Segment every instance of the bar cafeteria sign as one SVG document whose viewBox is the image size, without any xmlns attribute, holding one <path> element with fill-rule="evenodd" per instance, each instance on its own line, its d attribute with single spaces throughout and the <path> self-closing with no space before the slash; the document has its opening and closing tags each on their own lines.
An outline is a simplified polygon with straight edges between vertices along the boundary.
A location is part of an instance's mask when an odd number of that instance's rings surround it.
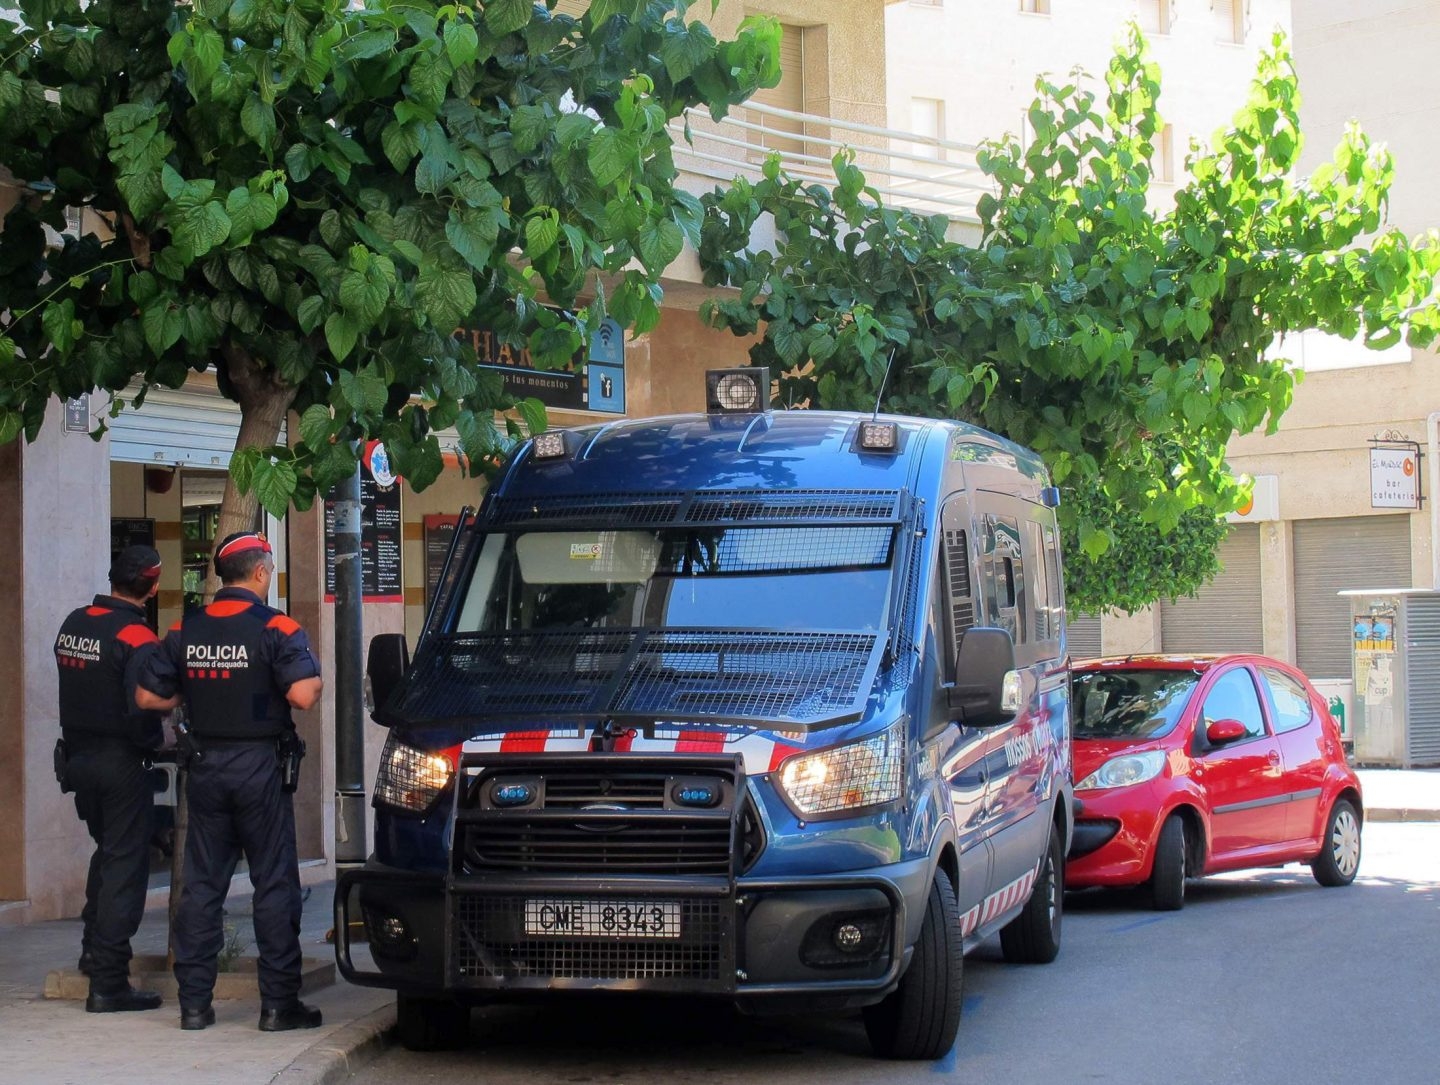
<svg viewBox="0 0 1440 1085">
<path fill-rule="evenodd" d="M 1397 448 L 1372 447 L 1370 451 L 1371 508 L 1392 508 L 1417 509 L 1421 508 L 1419 485 L 1419 456 L 1418 447 Z"/>
</svg>

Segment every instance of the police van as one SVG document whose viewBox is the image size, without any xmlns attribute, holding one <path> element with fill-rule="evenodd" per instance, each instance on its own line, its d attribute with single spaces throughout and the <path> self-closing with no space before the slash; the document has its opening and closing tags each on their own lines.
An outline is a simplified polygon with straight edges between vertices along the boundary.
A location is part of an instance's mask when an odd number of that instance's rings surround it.
<svg viewBox="0 0 1440 1085">
<path fill-rule="evenodd" d="M 768 376 L 753 367 L 707 374 L 708 412 L 542 433 L 519 448 L 475 514 L 464 513 L 412 661 L 399 634 L 372 640 L 367 671 L 387 741 L 374 786 L 375 851 L 364 867 L 341 875 L 336 892 L 337 962 L 348 981 L 396 989 L 399 1038 L 414 1049 L 462 1041 L 471 1004 L 587 991 L 718 996 L 753 1012 L 860 1010 L 876 1053 L 899 1059 L 937 1059 L 953 1045 L 961 1012 L 962 954 L 996 933 L 1008 961 L 1050 962 L 1060 949 L 1063 863 L 1073 826 L 1064 599 L 1054 490 L 1037 455 L 976 427 L 949 421 L 765 408 Z"/>
</svg>

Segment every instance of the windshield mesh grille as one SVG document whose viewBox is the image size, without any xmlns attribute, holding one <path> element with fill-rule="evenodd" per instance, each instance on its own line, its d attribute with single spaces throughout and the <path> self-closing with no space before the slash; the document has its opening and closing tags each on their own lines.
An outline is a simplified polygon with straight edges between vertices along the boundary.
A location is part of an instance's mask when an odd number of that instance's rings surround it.
<svg viewBox="0 0 1440 1085">
<path fill-rule="evenodd" d="M 559 715 L 704 721 L 763 720 L 807 726 L 859 717 L 879 663 L 883 641 L 868 632 L 783 632 L 615 629 L 611 630 L 469 634 L 435 638 L 417 659 L 385 715 L 412 722 Z"/>
<path fill-rule="evenodd" d="M 781 492 L 752 490 L 682 493 L 626 492 L 538 497 L 496 497 L 487 504 L 481 519 L 489 525 L 567 526 L 597 521 L 607 527 L 644 525 L 683 526 L 830 522 L 892 524 L 900 519 L 901 492 L 892 490 L 801 490 Z"/>
</svg>

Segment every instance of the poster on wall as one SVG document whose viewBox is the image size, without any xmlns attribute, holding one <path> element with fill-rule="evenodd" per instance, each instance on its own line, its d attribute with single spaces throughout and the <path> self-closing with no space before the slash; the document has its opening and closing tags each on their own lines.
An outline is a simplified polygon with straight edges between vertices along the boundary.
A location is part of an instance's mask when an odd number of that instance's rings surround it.
<svg viewBox="0 0 1440 1085">
<path fill-rule="evenodd" d="M 453 514 L 428 514 L 423 517 L 425 576 L 425 601 L 427 609 L 432 603 L 441 578 L 454 536 L 459 517 Z"/>
<path fill-rule="evenodd" d="M 372 440 L 367 446 L 361 465 L 361 566 L 362 598 L 364 602 L 404 602 L 402 554 L 403 530 L 400 478 L 392 472 L 383 444 Z M 325 501 L 326 602 L 335 602 L 335 510 L 338 493 L 332 489 Z"/>
</svg>

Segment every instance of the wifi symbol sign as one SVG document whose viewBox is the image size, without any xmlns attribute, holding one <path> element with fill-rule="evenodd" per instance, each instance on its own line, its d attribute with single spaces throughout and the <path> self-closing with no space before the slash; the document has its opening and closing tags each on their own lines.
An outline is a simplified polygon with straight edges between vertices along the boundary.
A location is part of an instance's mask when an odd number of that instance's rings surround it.
<svg viewBox="0 0 1440 1085">
<path fill-rule="evenodd" d="M 592 337 L 590 345 L 589 360 L 595 362 L 623 365 L 624 359 L 624 339 L 623 330 L 615 320 L 607 317 L 598 328 Z"/>
</svg>

